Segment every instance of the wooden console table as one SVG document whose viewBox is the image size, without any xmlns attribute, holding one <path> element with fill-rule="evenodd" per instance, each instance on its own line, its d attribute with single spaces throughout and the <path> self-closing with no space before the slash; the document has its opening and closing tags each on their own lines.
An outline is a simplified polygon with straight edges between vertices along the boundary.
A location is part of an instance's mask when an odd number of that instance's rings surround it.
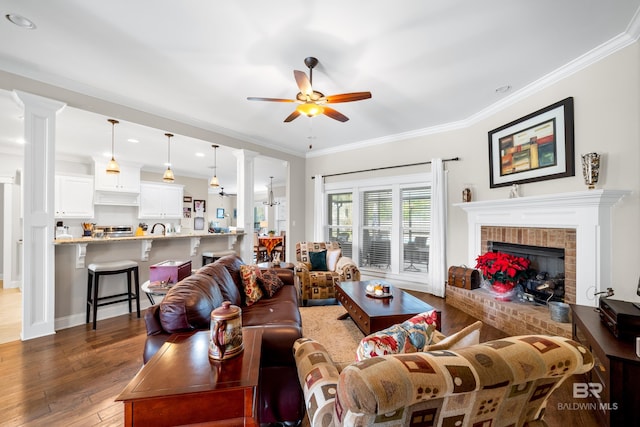
<svg viewBox="0 0 640 427">
<path fill-rule="evenodd" d="M 262 332 L 261 328 L 243 328 L 244 350 L 237 356 L 221 361 L 210 360 L 208 356 L 209 331 L 174 334 L 136 375 L 116 400 L 125 402 L 125 426 L 149 425 L 158 426 L 167 426 L 202 423 L 209 425 L 240 426 L 258 426 L 257 406 L 258 402 L 258 384 L 261 350 Z"/>
<path fill-rule="evenodd" d="M 572 304 L 573 324 L 573 339 L 585 345 L 592 353 L 595 359 L 595 367 L 585 375 L 588 382 L 602 385 L 599 399 L 593 399 L 597 409 L 596 413 L 602 426 L 625 426 L 640 425 L 640 394 L 637 389 L 640 382 L 640 360 L 635 353 L 635 342 L 618 340 L 602 322 L 596 308 Z"/>
</svg>

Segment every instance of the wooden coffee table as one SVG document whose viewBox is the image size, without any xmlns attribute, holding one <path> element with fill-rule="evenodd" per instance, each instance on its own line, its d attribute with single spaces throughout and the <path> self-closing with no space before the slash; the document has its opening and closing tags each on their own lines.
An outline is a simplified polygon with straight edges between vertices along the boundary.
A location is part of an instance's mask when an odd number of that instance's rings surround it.
<svg viewBox="0 0 640 427">
<path fill-rule="evenodd" d="M 174 334 L 169 339 L 137 374 L 116 400 L 125 402 L 125 426 L 147 425 L 160 426 L 167 426 L 204 423 L 209 426 L 259 426 L 257 413 L 259 368 L 261 352 L 262 332 L 261 328 L 243 328 L 244 350 L 237 356 L 221 361 L 210 360 L 208 356 L 209 331 Z"/>
<path fill-rule="evenodd" d="M 354 281 L 352 282 L 342 282 L 336 285 L 336 298 L 347 311 L 341 318 L 351 317 L 362 332 L 367 335 L 404 321 L 418 314 L 429 311 L 435 308 L 399 288 L 389 285 L 392 297 L 386 298 L 375 298 L 366 294 L 366 286 L 370 283 L 389 283 L 378 281 Z M 437 310 L 437 329 L 440 330 L 441 324 L 441 312 Z"/>
</svg>

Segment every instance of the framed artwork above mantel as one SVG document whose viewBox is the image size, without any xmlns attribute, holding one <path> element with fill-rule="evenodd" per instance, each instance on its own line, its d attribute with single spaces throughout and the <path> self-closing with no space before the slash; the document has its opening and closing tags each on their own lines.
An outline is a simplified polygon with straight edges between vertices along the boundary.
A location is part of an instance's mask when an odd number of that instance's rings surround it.
<svg viewBox="0 0 640 427">
<path fill-rule="evenodd" d="M 573 97 L 570 97 L 488 132 L 490 171 L 490 188 L 500 187 L 572 176 L 575 176 L 574 141 Z"/>
</svg>

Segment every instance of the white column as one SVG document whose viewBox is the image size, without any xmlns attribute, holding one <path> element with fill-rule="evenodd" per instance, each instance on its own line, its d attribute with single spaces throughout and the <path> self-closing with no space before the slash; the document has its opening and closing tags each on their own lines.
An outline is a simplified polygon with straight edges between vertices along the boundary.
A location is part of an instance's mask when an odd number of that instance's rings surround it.
<svg viewBox="0 0 640 427">
<path fill-rule="evenodd" d="M 247 150 L 237 150 L 233 152 L 237 159 L 237 183 L 238 187 L 237 202 L 237 223 L 238 231 L 243 231 L 248 234 L 241 240 L 240 251 L 240 257 L 248 264 L 252 262 L 253 258 L 254 207 L 254 168 L 255 158 L 259 153 Z"/>
<path fill-rule="evenodd" d="M 55 333 L 54 324 L 55 291 L 54 214 L 55 140 L 55 115 L 67 104 L 24 92 L 13 91 L 15 101 L 24 108 L 24 134 L 25 144 L 22 188 L 24 209 L 23 228 L 23 290 L 22 294 L 23 308 L 21 339 L 26 340 Z"/>
</svg>

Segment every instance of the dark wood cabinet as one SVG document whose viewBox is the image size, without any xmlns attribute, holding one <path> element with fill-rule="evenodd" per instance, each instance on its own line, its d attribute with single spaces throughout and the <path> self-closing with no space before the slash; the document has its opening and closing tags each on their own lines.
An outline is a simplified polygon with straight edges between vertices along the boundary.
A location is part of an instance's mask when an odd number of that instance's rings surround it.
<svg viewBox="0 0 640 427">
<path fill-rule="evenodd" d="M 589 408 L 595 410 L 602 426 L 640 426 L 640 360 L 635 353 L 635 342 L 617 339 L 602 322 L 597 308 L 578 305 L 571 305 L 573 320 L 573 339 L 581 343 L 590 349 L 595 359 L 595 367 L 585 375 L 587 383 L 602 384 L 602 389 L 599 393 L 599 398 L 591 397 L 591 404 Z M 599 387 L 597 385 L 591 389 L 597 392 Z"/>
</svg>

